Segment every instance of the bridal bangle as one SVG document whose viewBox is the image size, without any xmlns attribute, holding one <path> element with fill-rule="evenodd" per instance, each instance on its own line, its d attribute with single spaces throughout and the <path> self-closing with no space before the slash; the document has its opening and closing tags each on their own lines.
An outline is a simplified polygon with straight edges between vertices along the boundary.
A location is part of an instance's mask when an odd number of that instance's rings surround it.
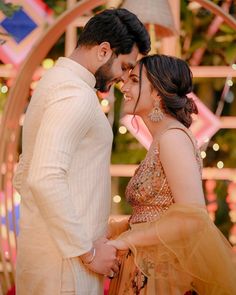
<svg viewBox="0 0 236 295">
<path fill-rule="evenodd" d="M 94 246 L 90 251 L 91 253 L 92 251 L 92 255 L 90 259 L 91 260 L 85 261 L 87 262 L 83 261 L 82 261 L 84 265 L 88 265 L 91 264 L 94 259 L 96 254 L 96 250 Z"/>
</svg>

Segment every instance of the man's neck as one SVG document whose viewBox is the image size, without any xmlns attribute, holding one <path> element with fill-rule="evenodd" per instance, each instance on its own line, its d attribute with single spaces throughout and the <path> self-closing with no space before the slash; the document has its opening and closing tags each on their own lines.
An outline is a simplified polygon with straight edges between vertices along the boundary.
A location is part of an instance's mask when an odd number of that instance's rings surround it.
<svg viewBox="0 0 236 295">
<path fill-rule="evenodd" d="M 82 66 L 84 67 L 94 75 L 96 71 L 96 69 L 93 64 L 92 52 L 89 48 L 79 47 L 81 48 L 76 48 L 68 58 L 69 58 L 78 63 Z"/>
</svg>

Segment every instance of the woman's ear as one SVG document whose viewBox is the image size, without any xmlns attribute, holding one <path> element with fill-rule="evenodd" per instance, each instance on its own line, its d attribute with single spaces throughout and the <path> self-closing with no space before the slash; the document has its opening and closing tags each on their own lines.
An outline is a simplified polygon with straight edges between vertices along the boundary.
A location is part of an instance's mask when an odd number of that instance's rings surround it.
<svg viewBox="0 0 236 295">
<path fill-rule="evenodd" d="M 112 48 L 111 50 L 110 43 L 108 42 L 102 42 L 102 43 L 98 45 L 97 50 L 97 57 L 99 62 L 103 64 L 105 64 L 111 57 L 113 53 Z"/>
<path fill-rule="evenodd" d="M 158 100 L 162 99 L 161 98 L 159 94 L 155 88 L 151 85 L 151 96 L 154 101 Z"/>
</svg>

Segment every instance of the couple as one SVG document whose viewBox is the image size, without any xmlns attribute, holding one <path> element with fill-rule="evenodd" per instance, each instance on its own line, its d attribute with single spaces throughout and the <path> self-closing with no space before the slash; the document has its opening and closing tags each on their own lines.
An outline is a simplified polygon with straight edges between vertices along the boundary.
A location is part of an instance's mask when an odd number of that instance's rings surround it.
<svg viewBox="0 0 236 295">
<path fill-rule="evenodd" d="M 146 294 L 177 295 L 194 289 L 201 295 L 236 294 L 235 273 L 231 259 L 231 248 L 207 216 L 201 182 L 201 163 L 195 142 L 188 128 L 191 123 L 191 113 L 198 112 L 194 102 L 185 95 L 192 89 L 191 72 L 185 62 L 176 58 L 158 55 L 144 57 L 136 64 L 138 54 L 146 55 L 150 48 L 150 39 L 145 28 L 135 15 L 124 9 L 108 9 L 94 16 L 85 26 L 79 38 L 77 47 L 69 58 L 60 58 L 53 69 L 48 70 L 37 86 L 26 113 L 23 130 L 23 150 L 14 179 L 14 186 L 21 195 L 21 212 L 16 275 L 16 285 L 17 295 L 59 295 L 63 294 L 84 295 L 102 295 L 104 275 L 112 277 L 110 295 L 133 294 Z M 94 87 L 105 92 L 117 81 L 123 81 L 124 113 L 142 116 L 153 137 L 153 144 L 128 185 L 126 195 L 128 200 L 133 206 L 133 213 L 129 220 L 107 224 L 110 211 L 110 156 L 112 140 L 112 131 L 96 97 Z"/>
</svg>

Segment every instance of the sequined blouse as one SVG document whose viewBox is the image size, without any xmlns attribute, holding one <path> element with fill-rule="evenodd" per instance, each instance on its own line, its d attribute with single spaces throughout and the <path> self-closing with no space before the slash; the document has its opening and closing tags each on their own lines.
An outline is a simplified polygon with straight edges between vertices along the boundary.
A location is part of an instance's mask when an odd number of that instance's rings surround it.
<svg viewBox="0 0 236 295">
<path fill-rule="evenodd" d="M 126 189 L 126 199 L 131 204 L 133 211 L 128 223 L 133 223 L 150 222 L 159 219 L 162 215 L 170 206 L 174 201 L 164 170 L 160 160 L 158 141 L 154 140 L 145 158 L 136 170 L 134 175 L 131 179 Z M 177 127 L 167 128 L 169 129 L 181 129 L 187 134 L 193 143 L 200 171 L 202 167 L 199 151 L 197 147 L 196 142 L 189 130 L 184 128 Z"/>
</svg>

